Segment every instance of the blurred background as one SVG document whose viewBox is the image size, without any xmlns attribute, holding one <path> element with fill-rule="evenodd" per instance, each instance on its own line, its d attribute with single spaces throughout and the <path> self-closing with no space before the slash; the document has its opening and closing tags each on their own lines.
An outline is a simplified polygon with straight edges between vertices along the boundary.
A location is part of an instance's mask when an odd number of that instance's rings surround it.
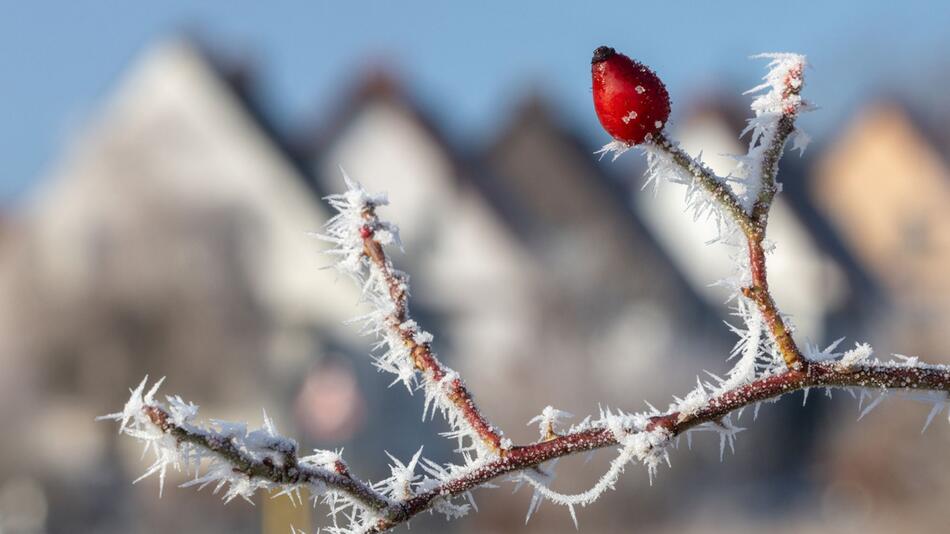
<svg viewBox="0 0 950 534">
<path fill-rule="evenodd" d="M 355 473 L 374 480 L 388 475 L 384 450 L 405 460 L 422 444 L 430 459 L 452 459 L 442 421 L 419 422 L 422 402 L 374 371 L 367 355 L 371 343 L 342 322 L 360 313 L 356 288 L 333 274 L 312 235 L 331 215 L 321 197 L 341 189 L 340 165 L 371 190 L 388 190 L 393 205 L 383 213 L 401 226 L 407 250 L 395 260 L 413 276 L 415 316 L 435 335 L 439 355 L 464 375 L 486 413 L 518 443 L 536 439 L 526 422 L 549 404 L 576 414 L 596 412 L 598 403 L 633 411 L 688 391 L 702 368 L 723 375 L 733 342 L 723 288 L 709 285 L 729 273 L 729 250 L 704 244 L 713 230 L 684 212 L 681 188 L 640 191 L 643 157 L 631 152 L 613 164 L 591 155 L 605 141 L 590 105 L 589 60 L 594 47 L 608 44 L 656 68 L 673 95 L 672 134 L 721 173 L 728 173 L 749 110 L 742 91 L 756 85 L 765 64 L 745 58 L 759 52 L 798 51 L 811 60 L 806 96 L 822 108 L 798 123 L 814 140 L 802 157 L 786 153 L 780 176 L 784 189 L 772 217 L 770 275 L 778 305 L 791 315 L 799 343 L 825 346 L 839 337 L 872 343 L 881 357 L 896 352 L 950 364 L 950 95 L 950 3 L 872 1 L 826 5 L 629 3 L 453 3 L 45 2 L 0 2 L 0 533 L 288 532 L 290 525 L 316 532 L 326 509 L 291 508 L 284 498 L 223 506 L 211 492 L 169 488 L 159 500 L 157 479 L 130 484 L 148 465 L 133 442 L 93 417 L 117 410 L 144 375 L 168 377 L 165 388 L 201 405 L 204 416 L 260 423 L 263 407 L 303 448 L 342 448 Z M 949 426 L 942 420 L 920 436 L 929 407 L 891 400 L 856 424 L 857 404 L 847 393 L 812 392 L 804 409 L 801 393 L 763 409 L 720 463 L 717 438 L 697 439 L 650 488 L 644 469 L 630 468 L 615 491 L 579 514 L 581 532 L 841 532 L 942 531 L 950 521 Z M 476 492 L 482 512 L 452 523 L 426 516 L 413 522 L 414 532 L 574 532 L 567 510 L 546 505 L 524 526 L 530 492 L 506 485 Z M 556 489 L 582 491 L 599 477 L 613 453 L 604 451 L 590 463 L 562 461 Z"/>
</svg>

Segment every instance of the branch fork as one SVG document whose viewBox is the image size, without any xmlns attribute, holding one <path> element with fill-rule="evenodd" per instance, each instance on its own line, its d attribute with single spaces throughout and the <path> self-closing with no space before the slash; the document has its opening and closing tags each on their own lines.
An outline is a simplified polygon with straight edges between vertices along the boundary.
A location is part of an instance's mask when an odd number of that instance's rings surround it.
<svg viewBox="0 0 950 534">
<path fill-rule="evenodd" d="M 147 377 L 132 393 L 122 411 L 102 417 L 119 422 L 119 431 L 143 442 L 156 458 L 144 476 L 157 473 L 163 485 L 167 468 L 194 473 L 195 478 L 185 486 L 214 484 L 227 501 L 239 497 L 249 499 L 259 489 L 276 490 L 299 503 L 302 488 L 329 506 L 335 523 L 326 530 L 334 534 L 385 532 L 427 511 L 457 519 L 475 507 L 471 491 L 505 475 L 529 485 L 534 489 L 528 517 L 543 499 L 568 507 L 576 525 L 575 507 L 588 505 L 613 486 L 629 462 L 643 462 L 652 477 L 660 463 L 669 463 L 668 450 L 681 436 L 707 430 L 720 435 L 720 451 L 733 444 L 743 409 L 812 387 L 843 388 L 864 398 L 870 391 L 882 394 L 862 415 L 886 395 L 901 395 L 934 405 L 926 424 L 950 405 L 950 367 L 923 364 L 914 359 L 883 361 L 873 359 L 870 347 L 864 344 L 842 353 L 834 352 L 838 342 L 824 349 L 798 347 L 768 288 L 765 239 L 769 212 L 780 187 L 776 179 L 778 164 L 790 135 L 796 134 L 795 118 L 808 107 L 802 99 L 804 57 L 791 54 L 769 54 L 770 69 L 751 107 L 756 114 L 749 122 L 749 153 L 740 159 L 738 176 L 719 177 L 660 132 L 644 146 L 649 161 L 648 182 L 665 180 L 686 185 L 689 205 L 699 214 L 712 214 L 728 239 L 745 238 L 736 290 L 736 311 L 745 328 L 730 327 L 741 336 L 732 355 L 741 357 L 727 377 L 704 382 L 665 409 L 632 414 L 605 410 L 570 427 L 560 428 L 570 415 L 549 406 L 527 424 L 538 424 L 539 441 L 514 446 L 480 409 L 459 374 L 442 363 L 430 348 L 433 338 L 409 315 L 409 277 L 394 268 L 386 247 L 399 246 L 398 228 L 378 217 L 377 209 L 387 203 L 385 196 L 372 196 L 344 175 L 347 191 L 326 198 L 339 213 L 328 223 L 325 239 L 333 243 L 338 269 L 358 282 L 371 311 L 357 319 L 365 333 L 377 336 L 375 366 L 392 374 L 411 391 L 424 391 L 423 415 L 441 413 L 459 444 L 460 463 L 440 465 L 423 457 L 421 448 L 406 464 L 392 457 L 391 477 L 374 484 L 356 478 L 336 451 L 319 451 L 301 458 L 296 442 L 279 434 L 265 413 L 263 428 L 249 432 L 246 425 L 222 422 L 199 423 L 197 407 L 177 397 L 155 398 L 161 380 L 145 392 Z M 576 495 L 563 495 L 550 488 L 555 460 L 569 455 L 617 446 L 621 449 L 607 472 L 590 490 Z M 613 142 L 604 149 L 620 153 L 631 147 Z"/>
</svg>

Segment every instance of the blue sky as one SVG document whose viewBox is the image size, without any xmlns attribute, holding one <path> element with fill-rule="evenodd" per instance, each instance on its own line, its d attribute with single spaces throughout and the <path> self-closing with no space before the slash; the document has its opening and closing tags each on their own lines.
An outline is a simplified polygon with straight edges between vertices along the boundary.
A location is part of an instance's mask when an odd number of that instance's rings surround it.
<svg viewBox="0 0 950 534">
<path fill-rule="evenodd" d="M 901 94 L 909 87 L 925 98 L 944 98 L 937 82 L 950 80 L 950 2 L 891 1 L 839 2 L 635 2 L 630 0 L 601 2 L 510 1 L 506 2 L 386 1 L 295 2 L 195 1 L 133 2 L 129 1 L 0 2 L 0 200 L 8 204 L 28 193 L 118 80 L 125 67 L 152 41 L 184 29 L 206 32 L 212 41 L 258 60 L 268 106 L 285 126 L 301 125 L 334 104 L 368 59 L 390 64 L 448 127 L 473 143 L 489 135 L 529 86 L 545 91 L 569 119 L 597 136 L 596 123 L 589 101 L 589 57 L 596 45 L 609 44 L 653 66 L 669 86 L 675 104 L 717 88 L 739 91 L 754 84 L 763 66 L 744 58 L 762 51 L 797 51 L 807 54 L 813 65 L 807 95 L 824 109 L 803 120 L 804 127 L 821 136 L 833 130 L 857 105 L 878 94 Z"/>
</svg>

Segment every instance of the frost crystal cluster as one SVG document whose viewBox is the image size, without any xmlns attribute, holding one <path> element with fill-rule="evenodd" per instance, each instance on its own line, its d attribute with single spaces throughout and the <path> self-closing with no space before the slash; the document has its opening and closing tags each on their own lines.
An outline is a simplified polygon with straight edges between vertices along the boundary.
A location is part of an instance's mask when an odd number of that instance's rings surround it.
<svg viewBox="0 0 950 534">
<path fill-rule="evenodd" d="M 565 426 L 572 415 L 549 406 L 528 423 L 539 429 L 536 442 L 516 446 L 482 414 L 460 375 L 440 362 L 430 347 L 434 337 L 409 316 L 409 277 L 395 268 L 386 250 L 400 247 L 398 228 L 378 216 L 377 209 L 387 204 L 386 196 L 370 194 L 344 174 L 346 192 L 326 198 L 338 214 L 329 221 L 323 238 L 332 243 L 337 269 L 358 283 L 370 311 L 353 321 L 374 338 L 373 363 L 413 393 L 422 390 L 424 418 L 440 414 L 450 429 L 442 434 L 458 442 L 458 462 L 442 465 L 422 457 L 422 448 L 406 462 L 391 456 L 390 477 L 374 483 L 358 479 L 336 451 L 320 450 L 301 457 L 296 442 L 280 435 L 265 413 L 262 428 L 250 431 L 244 423 L 198 420 L 198 407 L 177 397 L 155 398 L 161 380 L 146 391 L 146 380 L 133 390 L 122 411 L 102 417 L 119 422 L 119 432 L 139 440 L 155 460 L 142 477 L 158 474 L 161 492 L 169 469 L 194 475 L 184 486 L 212 486 L 227 502 L 238 497 L 249 500 L 259 490 L 273 491 L 301 503 L 305 488 L 314 502 L 328 505 L 333 520 L 330 533 L 370 533 L 386 531 L 428 510 L 454 520 L 476 507 L 472 491 L 503 477 L 533 488 L 528 519 L 544 499 L 566 507 L 577 525 L 576 508 L 590 505 L 616 484 L 629 464 L 644 464 L 652 481 L 660 464 L 670 464 L 670 451 L 684 435 L 689 443 L 693 432 L 704 431 L 719 435 L 720 457 L 743 429 L 735 424 L 747 406 L 757 408 L 793 391 L 844 389 L 859 399 L 862 417 L 889 395 L 907 397 L 933 405 L 924 427 L 949 406 L 950 369 L 903 356 L 885 362 L 874 358 L 871 347 L 862 343 L 845 352 L 835 352 L 840 340 L 823 349 L 797 346 L 791 325 L 772 300 L 766 273 L 768 215 L 775 195 L 779 193 L 778 163 L 789 139 L 802 150 L 808 139 L 794 126 L 797 116 L 810 108 L 801 96 L 805 58 L 795 54 L 765 54 L 769 68 L 763 84 L 753 89 L 752 116 L 744 133 L 749 136 L 748 153 L 739 157 L 735 175 L 720 177 L 660 132 L 642 145 L 648 161 L 647 183 L 685 185 L 687 205 L 695 216 L 707 218 L 720 229 L 720 240 L 735 251 L 736 275 L 722 283 L 731 289 L 735 324 L 728 326 L 738 337 L 730 356 L 734 366 L 722 377 L 708 373 L 683 397 L 673 397 L 667 408 L 635 413 L 603 409 L 571 426 Z M 613 447 L 617 452 L 606 473 L 588 490 L 571 496 L 552 489 L 559 457 Z M 631 147 L 614 141 L 601 151 L 619 155 Z"/>
</svg>

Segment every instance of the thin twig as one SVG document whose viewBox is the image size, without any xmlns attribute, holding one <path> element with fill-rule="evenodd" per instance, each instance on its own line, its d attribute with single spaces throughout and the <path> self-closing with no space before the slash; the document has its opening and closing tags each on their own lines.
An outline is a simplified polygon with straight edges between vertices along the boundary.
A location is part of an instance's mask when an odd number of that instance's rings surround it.
<svg viewBox="0 0 950 534">
<path fill-rule="evenodd" d="M 318 481 L 351 496 L 366 506 L 379 512 L 383 518 L 369 532 L 384 532 L 429 509 L 436 500 L 458 495 L 482 485 L 500 476 L 532 468 L 550 460 L 619 444 L 615 432 L 603 426 L 557 436 L 550 440 L 511 448 L 505 455 L 402 501 L 394 501 L 355 478 L 346 470 L 342 473 L 300 465 L 296 460 L 296 451 L 283 451 L 289 459 L 281 466 L 253 459 L 227 441 L 209 439 L 207 435 L 175 424 L 161 406 L 149 405 L 144 408 L 152 422 L 164 432 L 217 454 L 230 462 L 234 469 L 250 478 L 259 478 L 278 484 L 297 484 Z M 904 391 L 935 391 L 950 392 L 950 369 L 922 364 L 910 365 L 879 363 L 844 365 L 839 362 L 813 362 L 806 371 L 789 369 L 777 374 L 760 378 L 711 398 L 706 404 L 688 414 L 675 411 L 652 417 L 646 431 L 663 428 L 671 439 L 706 423 L 715 423 L 732 413 L 745 407 L 809 387 L 836 387 Z"/>
<path fill-rule="evenodd" d="M 887 364 L 870 364 L 846 368 L 836 363 L 814 363 L 805 371 L 790 369 L 778 374 L 761 378 L 711 399 L 704 407 L 685 417 L 677 411 L 653 417 L 648 431 L 658 427 L 666 429 L 672 439 L 704 423 L 715 423 L 732 413 L 745 407 L 810 387 L 851 387 L 867 389 L 943 391 L 950 392 L 950 373 L 947 369 L 925 365 L 911 366 L 898 366 Z M 403 507 L 409 518 L 428 509 L 434 499 L 464 493 L 502 475 L 534 467 L 554 459 L 619 444 L 613 432 L 605 427 L 560 436 L 548 441 L 529 445 L 513 447 L 505 457 L 489 463 L 462 477 L 448 481 L 403 503 Z M 399 523 L 383 523 L 374 532 L 383 532 L 394 527 Z"/>
<path fill-rule="evenodd" d="M 760 214 L 755 218 L 747 213 L 736 196 L 729 188 L 724 179 L 718 176 L 703 164 L 693 158 L 663 135 L 657 135 L 653 141 L 654 145 L 667 153 L 675 164 L 693 176 L 696 180 L 724 210 L 742 231 L 747 242 L 749 253 L 749 265 L 751 276 L 751 285 L 743 289 L 742 294 L 757 305 L 784 360 L 789 368 L 798 368 L 807 364 L 795 342 L 776 305 L 769 289 L 766 266 L 766 256 L 763 244 L 768 217 L 775 191 L 775 175 L 771 172 L 771 186 L 764 187 L 755 208 Z M 789 132 L 775 137 L 776 147 L 784 145 Z M 780 155 L 781 148 L 769 148 L 767 154 Z M 773 161 L 765 165 L 771 168 L 778 163 Z M 793 129 L 793 123 L 789 122 L 789 127 Z M 766 157 L 766 161 L 771 161 L 771 157 Z M 784 117 L 780 122 L 786 124 Z M 779 127 L 783 132 L 786 127 Z"/>
<path fill-rule="evenodd" d="M 175 424 L 167 411 L 159 405 L 146 405 L 143 410 L 153 424 L 165 433 L 174 436 L 178 443 L 186 442 L 204 449 L 219 456 L 230 464 L 234 472 L 239 472 L 250 478 L 264 479 L 276 484 L 287 485 L 310 484 L 319 482 L 342 491 L 367 507 L 382 513 L 397 515 L 401 512 L 402 507 L 375 490 L 369 485 L 353 477 L 341 463 L 333 471 L 309 466 L 299 463 L 296 449 L 274 450 L 280 453 L 284 460 L 280 466 L 266 457 L 260 461 L 240 448 L 230 439 L 225 439 L 181 425 Z"/>
<path fill-rule="evenodd" d="M 703 163 L 693 158 L 663 134 L 659 132 L 651 141 L 653 145 L 668 154 L 677 165 L 695 178 L 696 182 L 715 200 L 720 204 L 735 223 L 748 235 L 755 230 L 755 225 L 739 200 L 726 183 L 724 179 L 718 176 Z"/>
<path fill-rule="evenodd" d="M 372 262 L 383 278 L 395 307 L 387 319 L 388 326 L 398 333 L 409 352 L 416 368 L 426 380 L 436 384 L 442 381 L 448 376 L 447 370 L 432 351 L 429 342 L 418 342 L 416 334 L 418 330 L 414 325 L 406 325 L 409 318 L 407 285 L 402 274 L 395 271 L 381 243 L 374 237 L 379 221 L 373 204 L 368 203 L 362 214 L 366 230 L 361 233 L 364 253 Z M 506 453 L 501 433 L 483 415 L 460 377 L 454 377 L 446 386 L 449 391 L 449 399 L 461 412 L 465 420 L 485 446 L 495 454 L 502 455 Z"/>
<path fill-rule="evenodd" d="M 800 67 L 788 74 L 784 81 L 785 87 L 781 95 L 783 102 L 787 102 L 769 134 L 753 139 L 752 143 L 763 142 L 766 146 L 754 146 L 749 149 L 762 149 L 761 168 L 757 170 L 761 182 L 759 192 L 749 214 L 723 178 L 718 176 L 701 162 L 694 159 L 674 143 L 661 134 L 654 137 L 653 144 L 668 154 L 674 163 L 693 177 L 723 209 L 742 231 L 747 241 L 751 284 L 743 288 L 741 293 L 758 307 L 768 327 L 777 348 L 789 369 L 801 369 L 809 364 L 794 340 L 779 310 L 769 289 L 764 242 L 767 230 L 768 218 L 778 188 L 776 179 L 779 161 L 789 137 L 795 130 L 795 120 L 802 105 L 799 97 L 802 87 L 802 73 Z"/>
</svg>

